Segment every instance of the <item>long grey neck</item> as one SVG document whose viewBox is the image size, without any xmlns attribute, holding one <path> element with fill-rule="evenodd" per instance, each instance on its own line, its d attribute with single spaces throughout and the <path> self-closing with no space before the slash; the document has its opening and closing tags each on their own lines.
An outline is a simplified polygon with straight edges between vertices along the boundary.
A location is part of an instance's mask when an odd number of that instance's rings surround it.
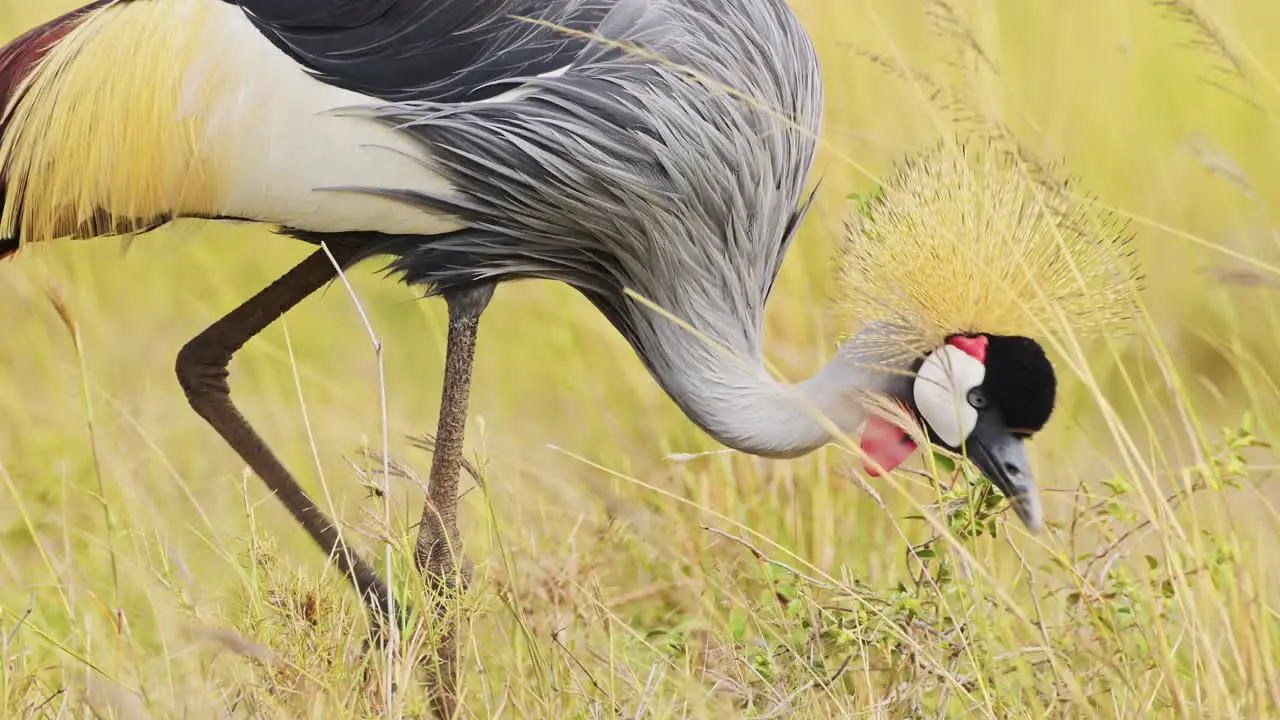
<svg viewBox="0 0 1280 720">
<path fill-rule="evenodd" d="M 707 433 L 731 448 L 757 455 L 782 458 L 803 455 L 833 440 L 833 430 L 843 435 L 854 435 L 868 415 L 862 399 L 867 390 L 896 397 L 904 392 L 904 378 L 860 348 L 858 336 L 840 346 L 828 364 L 811 377 L 795 385 L 786 385 L 773 378 L 764 367 L 758 330 L 708 318 L 708 322 L 691 321 L 696 331 L 721 345 L 717 348 L 667 320 L 659 319 L 645 328 L 651 336 L 640 353 L 661 385 L 686 414 Z"/>
</svg>

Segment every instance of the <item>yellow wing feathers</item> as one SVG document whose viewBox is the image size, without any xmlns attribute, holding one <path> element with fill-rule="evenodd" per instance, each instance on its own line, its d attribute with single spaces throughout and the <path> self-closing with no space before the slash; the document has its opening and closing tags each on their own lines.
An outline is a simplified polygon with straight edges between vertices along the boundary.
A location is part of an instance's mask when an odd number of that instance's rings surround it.
<svg viewBox="0 0 1280 720">
<path fill-rule="evenodd" d="M 1043 337 L 1062 328 L 1064 318 L 1074 334 L 1088 336 L 1106 332 L 1131 315 L 1136 270 L 1123 227 L 1115 218 L 1098 210 L 1045 169 L 1031 166 L 1003 149 L 984 145 L 964 147 L 945 142 L 905 163 L 875 196 L 849 218 L 841 268 L 842 307 L 856 322 L 895 321 L 903 333 L 885 340 L 895 347 L 884 349 L 908 358 L 939 347 L 948 335 L 963 332 Z"/>
<path fill-rule="evenodd" d="M 201 67 L 204 46 L 199 40 L 210 6 L 206 0 L 138 0 L 107 5 L 89 12 L 51 48 L 22 82 L 9 113 L 0 145 L 0 168 L 6 181 L 0 236 L 35 241 L 70 235 L 82 237 L 142 231 L 173 215 L 217 215 L 224 190 L 214 153 L 207 147 L 209 110 L 219 91 L 217 74 Z"/>
</svg>

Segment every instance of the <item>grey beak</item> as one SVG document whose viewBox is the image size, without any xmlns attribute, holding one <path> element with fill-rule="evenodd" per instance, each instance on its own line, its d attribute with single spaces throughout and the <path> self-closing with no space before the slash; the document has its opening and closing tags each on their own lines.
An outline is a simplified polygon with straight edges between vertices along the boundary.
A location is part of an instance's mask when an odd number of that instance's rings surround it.
<svg viewBox="0 0 1280 720">
<path fill-rule="evenodd" d="M 1039 533 L 1043 528 L 1044 520 L 1042 502 L 1032 474 L 1024 439 L 1009 432 L 999 412 L 993 408 L 988 408 L 979 413 L 978 422 L 969 439 L 969 456 L 986 477 L 1006 496 L 1019 518 L 1032 533 Z"/>
</svg>

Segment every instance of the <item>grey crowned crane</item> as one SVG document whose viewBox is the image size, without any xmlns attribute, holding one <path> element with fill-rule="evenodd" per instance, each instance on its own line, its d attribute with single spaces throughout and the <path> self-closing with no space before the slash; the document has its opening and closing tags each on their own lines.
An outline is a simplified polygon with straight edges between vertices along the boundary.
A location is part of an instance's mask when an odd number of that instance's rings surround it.
<svg viewBox="0 0 1280 720">
<path fill-rule="evenodd" d="M 696 424 L 730 448 L 769 457 L 798 457 L 843 434 L 859 434 L 874 471 L 891 470 L 916 446 L 907 429 L 872 411 L 871 395 L 899 402 L 934 441 L 957 451 L 971 445 L 975 463 L 1009 497 L 1028 526 L 1039 528 L 1042 514 L 1023 441 L 1048 421 L 1055 397 L 1054 372 L 1038 342 L 1006 331 L 1008 312 L 988 313 L 980 298 L 1000 295 L 963 250 L 938 255 L 923 236 L 902 243 L 908 266 L 888 262 L 875 226 L 857 230 L 848 272 L 867 292 L 854 304 L 883 320 L 845 342 L 819 374 L 793 387 L 777 382 L 762 367 L 762 326 L 769 290 L 812 197 L 806 190 L 822 113 L 821 71 L 810 39 L 784 0 L 100 0 L 29 31 L 0 51 L 0 256 L 43 240 L 143 233 L 180 217 L 261 222 L 301 241 L 327 247 L 341 266 L 380 256 L 401 279 L 447 301 L 450 319 L 442 407 L 416 557 L 419 568 L 440 587 L 466 581 L 456 521 L 456 494 L 477 326 L 497 284 L 522 277 L 564 281 L 584 294 L 628 340 L 658 383 Z M 351 580 L 376 615 L 386 608 L 388 589 L 376 572 L 345 545 L 336 529 L 231 402 L 227 367 L 234 353 L 275 319 L 336 277 L 334 262 L 321 249 L 191 340 L 177 356 L 176 373 L 193 409 L 237 452 Z M 1091 244 L 1029 244 L 1054 259 L 1093 258 Z M 924 214 L 958 197 L 937 187 L 906 207 Z M 1016 231 L 978 253 L 1025 258 Z M 1110 304 L 1064 306 L 1092 317 Z M 455 654 L 449 635 L 438 652 L 447 664 Z M 677 317 L 696 332 L 653 310 L 650 302 Z M 966 182 L 967 174 L 951 172 L 943 182 Z"/>
</svg>

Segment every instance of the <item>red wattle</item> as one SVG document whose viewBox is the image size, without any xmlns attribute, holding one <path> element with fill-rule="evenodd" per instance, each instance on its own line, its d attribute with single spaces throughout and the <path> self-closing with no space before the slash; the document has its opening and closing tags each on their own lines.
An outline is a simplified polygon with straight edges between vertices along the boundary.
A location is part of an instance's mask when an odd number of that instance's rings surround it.
<svg viewBox="0 0 1280 720">
<path fill-rule="evenodd" d="M 861 437 L 860 447 L 867 457 L 864 461 L 864 470 L 870 477 L 878 477 L 882 474 L 881 470 L 886 473 L 893 470 L 915 451 L 916 445 L 906 432 L 897 426 L 878 416 L 871 416 Z M 870 460 L 874 460 L 881 468 L 874 467 Z"/>
</svg>

